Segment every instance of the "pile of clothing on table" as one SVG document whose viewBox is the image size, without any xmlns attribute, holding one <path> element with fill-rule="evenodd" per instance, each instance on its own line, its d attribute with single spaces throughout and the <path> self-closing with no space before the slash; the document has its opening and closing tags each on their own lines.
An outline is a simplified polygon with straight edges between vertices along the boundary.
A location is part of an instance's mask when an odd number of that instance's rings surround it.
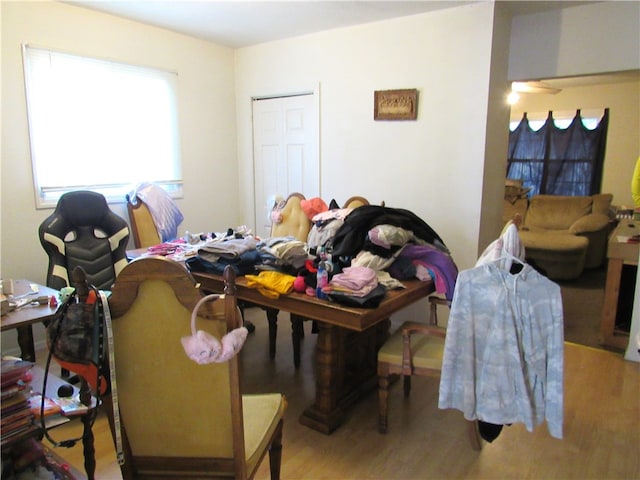
<svg viewBox="0 0 640 480">
<path fill-rule="evenodd" d="M 250 287 L 256 288 L 263 294 L 274 298 L 294 291 L 324 298 L 347 305 L 372 308 L 378 306 L 388 290 L 403 287 L 401 281 L 414 278 L 434 281 L 436 292 L 451 300 L 458 271 L 449 251 L 441 238 L 427 223 L 408 210 L 367 204 L 354 209 L 334 208 L 311 198 L 305 206 L 314 205 L 307 210 L 312 226 L 306 242 L 290 237 L 276 237 L 259 239 L 249 233 L 237 234 L 230 232 L 227 236 L 210 240 L 198 249 L 197 255 L 185 261 L 190 270 L 222 274 L 226 265 L 231 265 L 238 275 L 245 275 Z"/>
<path fill-rule="evenodd" d="M 458 271 L 457 267 L 441 237 L 425 222 L 410 210 L 372 205 L 365 205 L 356 209 L 347 216 L 331 241 L 332 260 L 343 270 L 347 268 L 368 268 L 376 272 L 379 284 L 383 285 L 385 289 L 402 288 L 401 281 L 416 278 L 423 280 L 433 280 L 437 294 L 442 294 L 448 299 L 452 298 Z"/>
<path fill-rule="evenodd" d="M 185 263 L 189 271 L 206 272 L 222 275 L 226 266 L 231 266 L 238 275 L 244 276 L 248 281 L 248 286 L 258 288 L 260 292 L 266 296 L 277 298 L 281 294 L 290 293 L 293 289 L 293 283 L 299 270 L 303 269 L 305 264 L 309 259 L 306 243 L 298 240 L 293 237 L 272 237 L 262 240 L 258 239 L 249 231 L 236 232 L 230 228 L 226 235 L 213 238 L 198 248 L 196 255 L 187 259 Z"/>
</svg>

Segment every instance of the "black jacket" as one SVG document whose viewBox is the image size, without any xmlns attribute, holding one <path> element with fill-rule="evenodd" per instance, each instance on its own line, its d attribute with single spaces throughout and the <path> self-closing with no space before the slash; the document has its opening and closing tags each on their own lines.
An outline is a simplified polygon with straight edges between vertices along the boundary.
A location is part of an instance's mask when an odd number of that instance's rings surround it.
<svg viewBox="0 0 640 480">
<path fill-rule="evenodd" d="M 369 230 L 378 225 L 388 224 L 412 231 L 417 237 L 446 251 L 446 246 L 438 234 L 425 222 L 413 213 L 405 209 L 392 208 L 374 205 L 365 205 L 355 209 L 345 218 L 344 223 L 337 231 L 332 242 L 332 257 L 335 259 L 339 257 L 350 258 L 356 256 L 363 248 Z"/>
</svg>

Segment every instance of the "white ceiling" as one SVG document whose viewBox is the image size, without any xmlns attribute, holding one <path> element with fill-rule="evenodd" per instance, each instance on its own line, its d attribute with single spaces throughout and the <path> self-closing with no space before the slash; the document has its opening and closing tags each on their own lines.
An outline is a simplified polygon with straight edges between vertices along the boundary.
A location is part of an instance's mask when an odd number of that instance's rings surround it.
<svg viewBox="0 0 640 480">
<path fill-rule="evenodd" d="M 450 0 L 374 1 L 358 0 L 354 1 L 302 0 L 293 1 L 203 0 L 69 0 L 63 2 L 99 11 L 184 34 L 233 48 L 239 48 L 331 29 L 367 23 L 492 0 L 480 0 L 458 1 Z M 573 0 L 547 1 L 514 0 L 500 2 L 508 7 L 512 15 L 521 15 L 577 6 L 601 0 L 577 1 Z M 572 86 L 635 80 L 639 78 L 638 72 L 629 72 L 623 75 L 593 76 L 548 80 L 555 88 L 565 88 Z"/>
<path fill-rule="evenodd" d="M 273 1 L 256 1 L 238 0 L 222 1 L 202 0 L 198 1 L 160 0 L 99 0 L 79 1 L 71 0 L 65 2 L 178 32 L 230 47 L 237 48 L 321 31 L 416 14 L 478 2 L 491 1 L 485 0 L 455 1 L 451 0 L 375 1 L 327 1 L 323 0 Z M 508 4 L 514 14 L 532 13 L 582 4 L 588 2 L 562 1 L 510 1 L 503 3 Z"/>
</svg>

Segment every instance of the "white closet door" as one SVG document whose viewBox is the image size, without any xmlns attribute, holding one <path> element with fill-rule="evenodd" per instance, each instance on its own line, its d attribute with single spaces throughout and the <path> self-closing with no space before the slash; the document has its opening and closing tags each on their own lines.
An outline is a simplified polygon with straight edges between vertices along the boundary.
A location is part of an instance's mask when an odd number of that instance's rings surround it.
<svg viewBox="0 0 640 480">
<path fill-rule="evenodd" d="M 285 198 L 292 192 L 302 193 L 307 198 L 320 197 L 318 141 L 318 115 L 314 93 L 301 95 L 253 100 L 254 187 L 256 235 L 268 238 L 271 226 L 269 216 L 274 200 L 278 196 Z"/>
</svg>

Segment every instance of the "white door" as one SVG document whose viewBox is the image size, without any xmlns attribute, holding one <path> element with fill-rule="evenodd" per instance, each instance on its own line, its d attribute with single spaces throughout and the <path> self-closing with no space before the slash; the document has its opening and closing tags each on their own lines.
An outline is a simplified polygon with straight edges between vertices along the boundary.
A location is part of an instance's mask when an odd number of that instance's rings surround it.
<svg viewBox="0 0 640 480">
<path fill-rule="evenodd" d="M 254 188 L 256 235 L 268 238 L 271 226 L 269 216 L 276 197 L 286 198 L 290 193 L 297 192 L 302 193 L 307 199 L 320 196 L 318 141 L 318 115 L 314 93 L 301 95 L 261 99 L 253 99 L 253 110 L 254 174 L 255 181 Z"/>
</svg>

